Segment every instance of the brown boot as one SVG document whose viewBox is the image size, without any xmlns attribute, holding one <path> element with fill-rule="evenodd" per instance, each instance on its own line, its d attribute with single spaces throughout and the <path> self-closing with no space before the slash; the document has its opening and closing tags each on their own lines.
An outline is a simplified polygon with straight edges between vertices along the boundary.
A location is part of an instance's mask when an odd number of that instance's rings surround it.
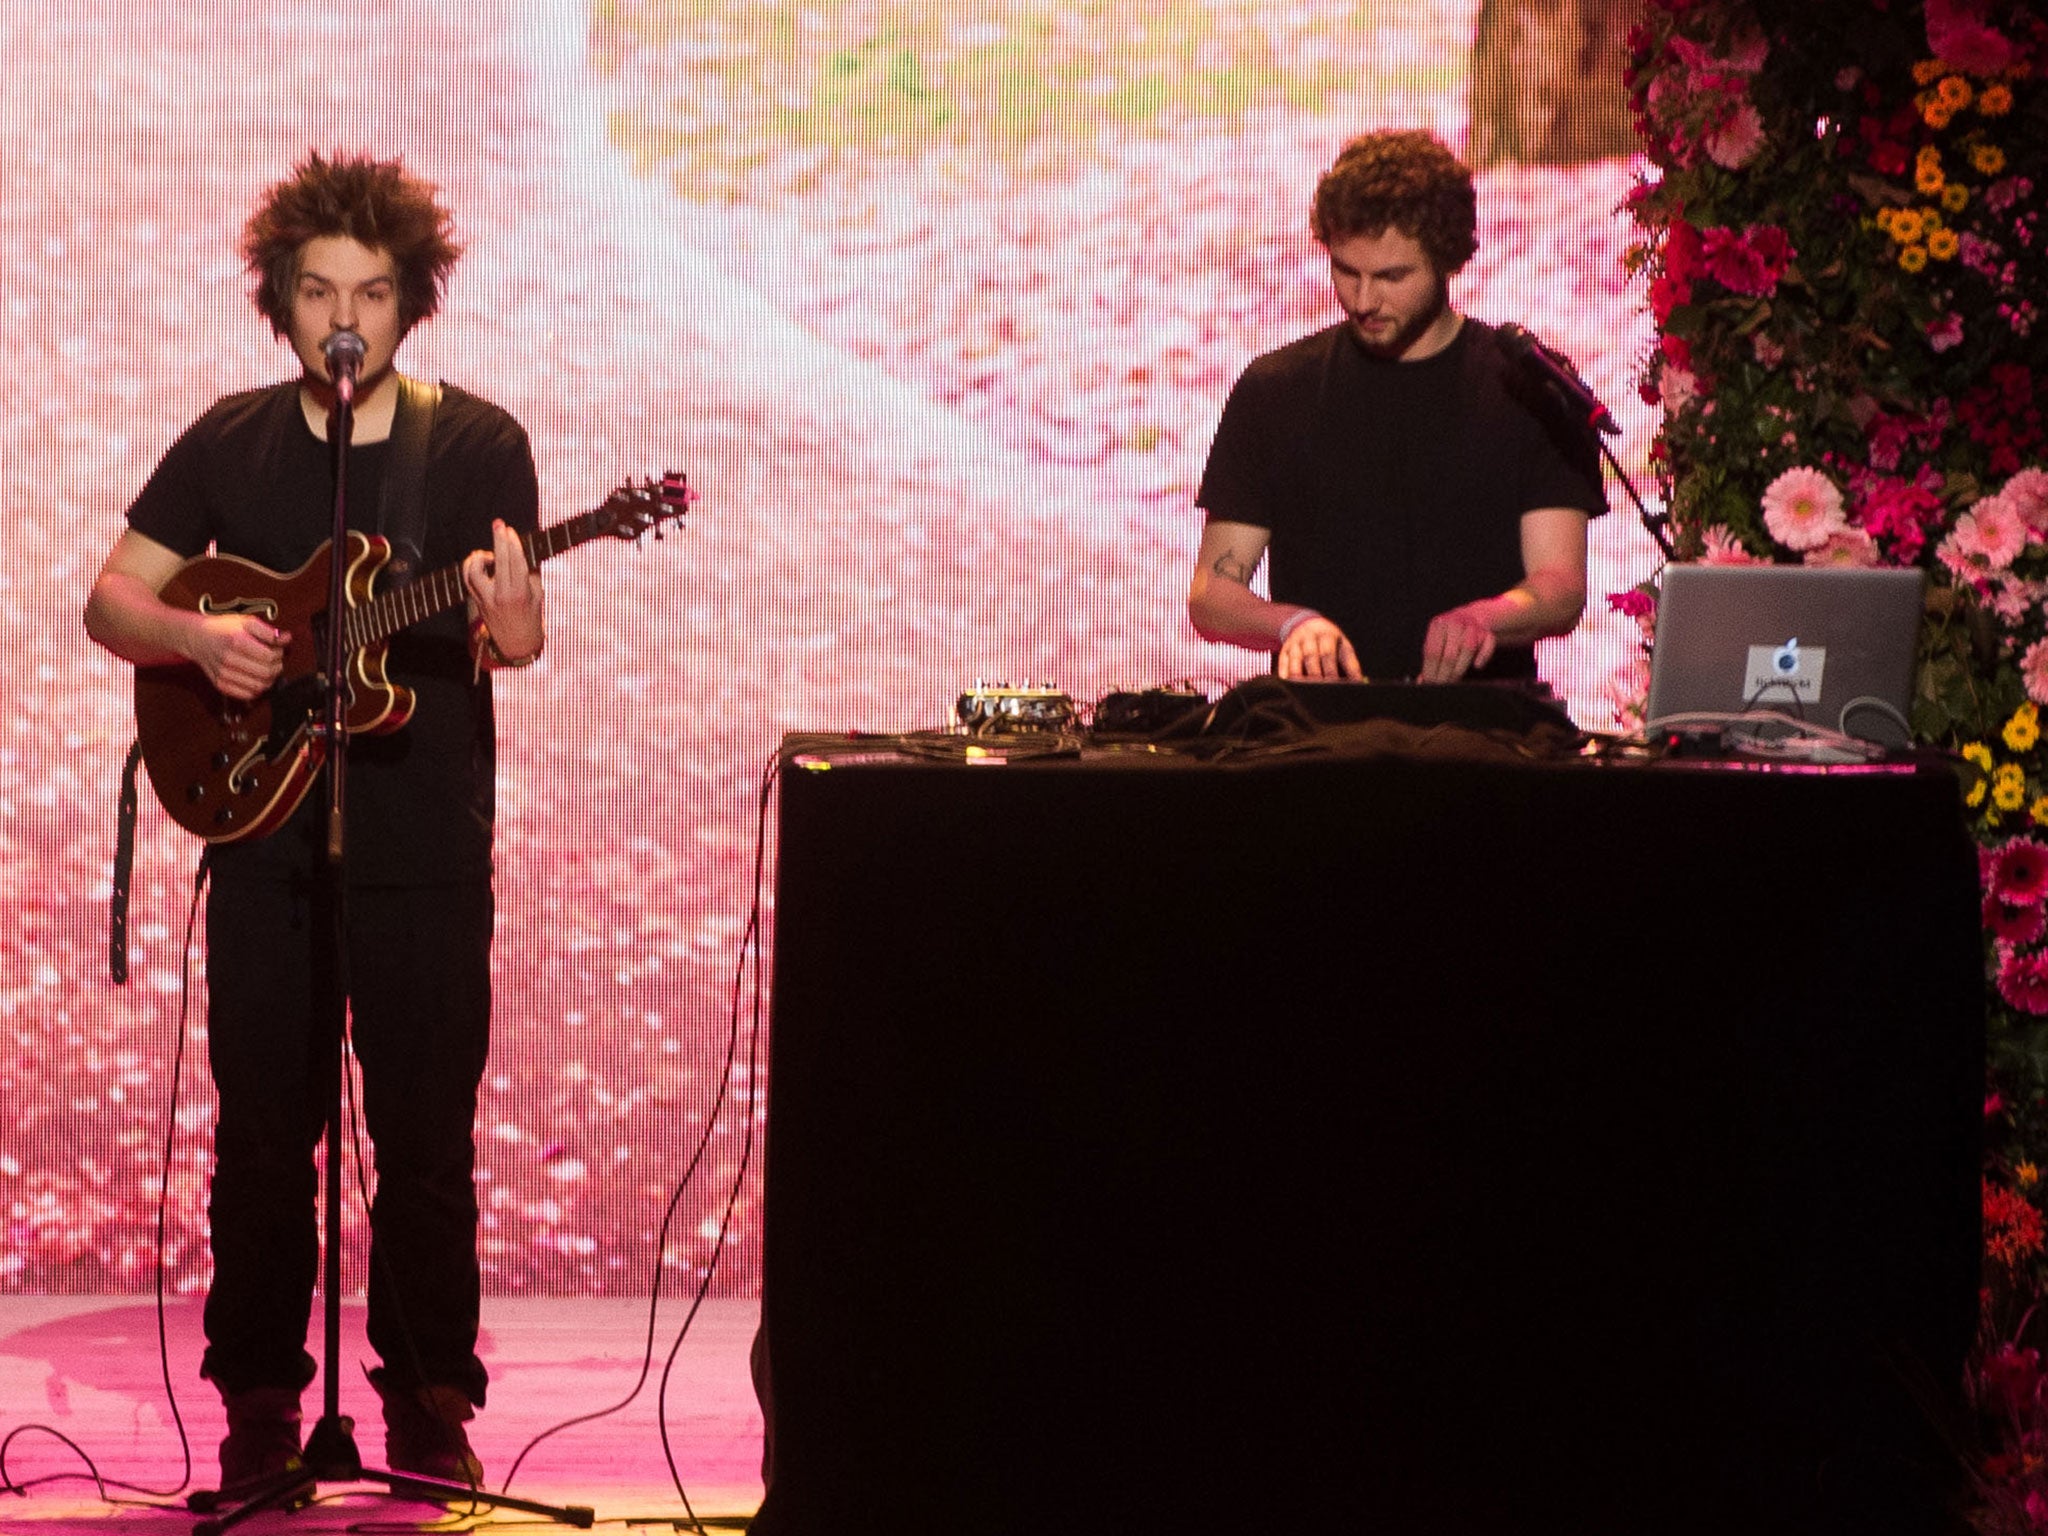
<svg viewBox="0 0 2048 1536">
<path fill-rule="evenodd" d="M 299 1391 L 283 1388 L 254 1388 L 238 1392 L 222 1392 L 229 1430 L 219 1447 L 222 1491 L 228 1490 L 301 1469 L 301 1412 Z"/>
<path fill-rule="evenodd" d="M 445 1386 L 399 1387 L 379 1382 L 376 1387 L 382 1400 L 386 1431 L 386 1457 L 389 1470 L 482 1487 L 483 1469 L 468 1440 L 463 1426 L 474 1417 L 474 1408 L 461 1389 Z"/>
</svg>

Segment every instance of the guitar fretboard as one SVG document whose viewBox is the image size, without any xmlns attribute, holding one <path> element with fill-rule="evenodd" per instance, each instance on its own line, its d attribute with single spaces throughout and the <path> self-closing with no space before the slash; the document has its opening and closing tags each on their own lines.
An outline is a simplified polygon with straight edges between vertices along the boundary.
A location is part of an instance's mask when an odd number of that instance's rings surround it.
<svg viewBox="0 0 2048 1536">
<path fill-rule="evenodd" d="M 354 652 L 465 602 L 468 591 L 460 563 L 439 568 L 404 587 L 380 594 L 349 610 L 345 626 L 345 645 Z M 680 507 L 686 494 L 678 484 L 672 488 L 665 480 L 657 496 L 653 487 L 619 492 L 601 506 L 522 536 L 521 542 L 529 565 L 536 566 L 593 538 L 621 530 L 623 508 L 634 498 L 657 501 L 662 508 Z M 636 524 L 625 536 L 636 536 Z"/>
</svg>

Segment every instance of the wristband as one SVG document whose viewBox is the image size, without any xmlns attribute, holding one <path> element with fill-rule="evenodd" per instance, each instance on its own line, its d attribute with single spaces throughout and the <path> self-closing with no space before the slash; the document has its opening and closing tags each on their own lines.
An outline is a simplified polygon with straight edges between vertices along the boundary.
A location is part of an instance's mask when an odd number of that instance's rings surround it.
<svg viewBox="0 0 2048 1536">
<path fill-rule="evenodd" d="M 489 655 L 494 669 L 517 669 L 532 665 L 539 659 L 545 648 L 545 637 L 533 652 L 517 658 L 508 657 L 498 646 L 481 615 L 469 620 L 469 636 L 473 652 L 477 655 L 480 663 L 485 654 Z"/>
<path fill-rule="evenodd" d="M 1285 642 L 1294 630 L 1307 620 L 1322 617 L 1317 611 L 1303 608 L 1297 611 L 1280 625 L 1277 637 L 1276 649 Z"/>
</svg>

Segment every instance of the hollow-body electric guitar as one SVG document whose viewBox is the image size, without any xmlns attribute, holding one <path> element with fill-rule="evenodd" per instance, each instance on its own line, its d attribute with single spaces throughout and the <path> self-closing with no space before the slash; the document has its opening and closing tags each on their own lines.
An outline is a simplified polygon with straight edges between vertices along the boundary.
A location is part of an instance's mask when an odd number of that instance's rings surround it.
<svg viewBox="0 0 2048 1536">
<path fill-rule="evenodd" d="M 300 568 L 284 576 L 236 556 L 199 556 L 182 564 L 159 592 L 166 603 L 204 614 L 253 614 L 290 634 L 280 678 L 264 695 L 252 701 L 234 701 L 214 689 L 196 664 L 137 667 L 134 707 L 143 759 L 155 793 L 174 822 L 215 844 L 253 839 L 277 829 L 301 803 L 325 758 L 322 718 L 332 541 Z M 460 564 L 447 566 L 391 591 L 373 594 L 376 579 L 392 553 L 384 538 L 350 532 L 344 574 L 345 730 L 350 734 L 390 733 L 405 725 L 415 706 L 413 691 L 385 677 L 386 654 L 391 636 L 467 600 Z M 526 558 L 533 566 L 601 536 L 631 540 L 683 516 L 693 495 L 679 473 L 619 488 L 599 507 L 523 537 Z"/>
</svg>

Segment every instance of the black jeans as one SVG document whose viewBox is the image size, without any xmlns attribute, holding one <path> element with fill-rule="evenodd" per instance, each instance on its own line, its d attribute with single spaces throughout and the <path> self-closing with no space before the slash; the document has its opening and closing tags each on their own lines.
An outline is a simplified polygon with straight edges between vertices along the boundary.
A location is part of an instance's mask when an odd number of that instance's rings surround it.
<svg viewBox="0 0 2048 1536">
<path fill-rule="evenodd" d="M 480 1298 L 473 1133 L 477 1096 L 488 1048 L 493 900 L 488 880 L 454 886 L 351 889 L 346 900 L 350 1025 L 376 1173 L 368 1296 L 368 1336 L 383 1362 L 380 1384 L 457 1386 L 477 1405 L 484 1403 L 486 1375 L 476 1353 Z M 225 1391 L 307 1385 L 316 1369 L 305 1345 L 320 1244 L 314 1152 L 336 1101 L 338 1057 L 327 998 L 334 925 L 317 883 L 217 870 L 208 906 L 209 1062 L 220 1101 L 210 1211 L 214 1276 L 204 1312 L 207 1346 L 201 1372 Z"/>
</svg>

